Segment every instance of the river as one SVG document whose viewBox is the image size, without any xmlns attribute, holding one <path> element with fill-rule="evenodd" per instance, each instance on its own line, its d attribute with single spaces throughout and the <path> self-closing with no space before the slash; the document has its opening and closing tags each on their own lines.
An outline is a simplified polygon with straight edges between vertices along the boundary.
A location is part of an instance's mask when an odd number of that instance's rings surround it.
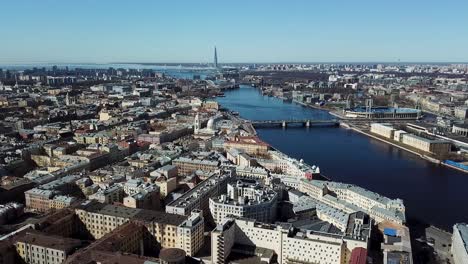
<svg viewBox="0 0 468 264">
<path fill-rule="evenodd" d="M 323 174 L 336 181 L 356 184 L 370 190 L 392 198 L 400 198 L 404 200 L 408 219 L 413 219 L 422 221 L 450 231 L 454 223 L 461 222 L 468 222 L 468 196 L 466 192 L 468 185 L 468 174 L 445 167 L 436 165 L 422 159 L 415 155 L 348 129 L 324 127 L 289 127 L 285 129 L 279 128 L 267 128 L 257 129 L 259 136 L 274 147 L 296 159 L 301 159 L 310 164 L 319 166 Z M 333 119 L 327 112 L 302 106 L 294 103 L 289 103 L 272 97 L 264 96 L 256 89 L 249 86 L 241 85 L 240 89 L 225 92 L 225 96 L 216 100 L 230 110 L 239 112 L 242 117 L 254 120 L 277 119 L 300 119 L 304 118 L 323 119 Z"/>
</svg>

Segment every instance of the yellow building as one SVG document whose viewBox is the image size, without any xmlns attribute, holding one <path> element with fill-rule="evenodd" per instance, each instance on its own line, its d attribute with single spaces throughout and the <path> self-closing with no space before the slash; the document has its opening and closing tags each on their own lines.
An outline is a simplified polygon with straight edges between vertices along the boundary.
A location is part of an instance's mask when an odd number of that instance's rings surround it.
<svg viewBox="0 0 468 264">
<path fill-rule="evenodd" d="M 164 176 L 157 179 L 156 179 L 155 183 L 160 189 L 160 194 L 161 198 L 163 198 L 167 196 L 170 193 L 177 188 L 177 178 L 172 178 L 166 179 Z"/>
<path fill-rule="evenodd" d="M 27 231 L 26 233 L 22 234 L 15 238 L 15 245 L 18 254 L 23 261 L 30 264 L 60 264 L 64 262 L 68 256 L 81 246 L 81 241 L 74 239 L 48 235 L 35 231 Z"/>
<path fill-rule="evenodd" d="M 200 211 L 195 211 L 189 216 L 185 216 L 150 210 L 130 208 L 121 206 L 109 205 L 104 204 L 93 201 L 87 201 L 79 206 L 75 209 L 77 217 L 81 220 L 87 230 L 95 239 L 99 239 L 112 231 L 118 227 L 130 221 L 144 226 L 149 233 L 160 243 L 163 248 L 179 248 L 185 250 L 188 255 L 192 256 L 196 254 L 204 244 L 203 236 L 204 224 L 204 220 Z"/>
<path fill-rule="evenodd" d="M 253 136 L 240 136 L 238 137 L 237 137 L 233 140 L 224 142 L 224 148 L 225 150 L 236 149 L 242 150 L 246 153 L 252 155 L 264 155 L 268 153 L 268 151 L 269 145 L 261 140 L 257 137 Z"/>
</svg>

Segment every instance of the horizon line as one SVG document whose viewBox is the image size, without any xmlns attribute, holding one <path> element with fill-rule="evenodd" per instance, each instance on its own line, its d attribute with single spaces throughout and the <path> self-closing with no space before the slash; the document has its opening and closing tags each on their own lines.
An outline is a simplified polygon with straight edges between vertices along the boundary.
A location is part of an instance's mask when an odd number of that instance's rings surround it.
<svg viewBox="0 0 468 264">
<path fill-rule="evenodd" d="M 468 64 L 468 61 L 410 61 L 412 60 L 404 61 L 368 61 L 362 60 L 364 61 L 355 60 L 357 61 L 277 61 L 239 62 L 217 62 L 222 65 L 233 64 Z M 175 62 L 131 62 L 133 61 L 125 62 L 120 62 L 115 62 L 27 62 L 5 63 L 0 62 L 0 66 L 18 66 L 41 65 L 47 64 L 48 65 L 76 65 L 80 64 L 99 65 L 124 64 L 154 65 L 177 65 L 190 64 L 192 65 L 197 64 L 210 65 L 214 62 L 181 62 L 183 61 Z"/>
</svg>

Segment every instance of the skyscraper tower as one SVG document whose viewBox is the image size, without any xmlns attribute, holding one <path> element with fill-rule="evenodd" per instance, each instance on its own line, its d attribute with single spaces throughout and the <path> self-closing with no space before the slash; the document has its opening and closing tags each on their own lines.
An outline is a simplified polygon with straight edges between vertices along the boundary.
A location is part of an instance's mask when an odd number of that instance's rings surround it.
<svg viewBox="0 0 468 264">
<path fill-rule="evenodd" d="M 217 68 L 218 68 L 218 61 L 217 54 L 216 45 L 214 48 L 214 67 Z"/>
</svg>

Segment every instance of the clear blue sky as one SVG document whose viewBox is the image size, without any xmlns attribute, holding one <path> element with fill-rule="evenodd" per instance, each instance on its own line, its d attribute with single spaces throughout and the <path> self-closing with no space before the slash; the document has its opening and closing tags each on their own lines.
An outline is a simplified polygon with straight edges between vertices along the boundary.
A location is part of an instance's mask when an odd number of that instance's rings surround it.
<svg viewBox="0 0 468 264">
<path fill-rule="evenodd" d="M 0 5 L 0 63 L 81 62 L 212 62 L 214 44 L 218 47 L 219 62 L 311 62 L 334 61 L 437 61 L 468 61 L 468 1 L 402 0 L 383 1 L 379 0 L 287 0 L 277 1 L 257 0 L 205 1 L 201 0 L 179 1 L 159 1 L 81 0 L 77 1 L 49 0 L 3 0 Z"/>
</svg>

